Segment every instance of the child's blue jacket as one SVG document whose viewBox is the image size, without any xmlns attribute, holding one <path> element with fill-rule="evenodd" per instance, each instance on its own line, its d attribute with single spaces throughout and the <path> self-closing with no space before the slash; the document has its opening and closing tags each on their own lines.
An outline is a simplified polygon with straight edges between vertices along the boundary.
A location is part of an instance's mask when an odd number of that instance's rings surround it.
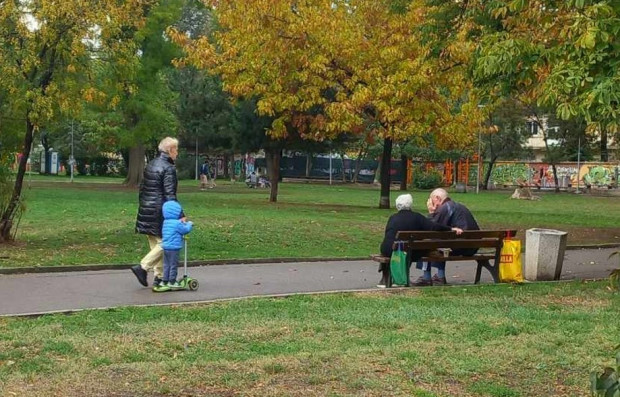
<svg viewBox="0 0 620 397">
<path fill-rule="evenodd" d="M 183 246 L 182 236 L 189 233 L 192 230 L 193 224 L 192 222 L 181 222 L 179 218 L 182 212 L 182 206 L 176 201 L 167 201 L 163 204 L 162 211 L 164 219 L 162 229 L 162 241 L 161 245 L 164 250 L 180 250 Z"/>
</svg>

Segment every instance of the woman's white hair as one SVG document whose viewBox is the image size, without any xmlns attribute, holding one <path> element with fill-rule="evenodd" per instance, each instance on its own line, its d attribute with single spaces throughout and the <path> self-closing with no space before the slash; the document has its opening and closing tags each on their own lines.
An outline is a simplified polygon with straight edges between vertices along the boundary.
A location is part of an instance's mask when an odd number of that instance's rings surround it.
<svg viewBox="0 0 620 397">
<path fill-rule="evenodd" d="M 172 148 L 176 147 L 178 148 L 179 141 L 175 138 L 169 137 L 163 138 L 160 142 L 158 147 L 159 151 L 166 153 L 169 153 Z"/>
<path fill-rule="evenodd" d="M 413 198 L 412 198 L 411 194 L 404 194 L 398 196 L 395 201 L 396 208 L 398 211 L 403 210 L 411 210 L 413 202 Z"/>
</svg>

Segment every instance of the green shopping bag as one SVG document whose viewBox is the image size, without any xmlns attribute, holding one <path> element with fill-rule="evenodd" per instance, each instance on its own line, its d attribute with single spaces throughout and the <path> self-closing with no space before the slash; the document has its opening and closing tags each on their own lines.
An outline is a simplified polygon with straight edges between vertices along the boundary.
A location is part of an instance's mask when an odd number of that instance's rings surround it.
<svg viewBox="0 0 620 397">
<path fill-rule="evenodd" d="M 390 271 L 393 285 L 408 286 L 409 278 L 407 262 L 407 257 L 406 253 L 403 249 L 404 243 L 401 241 L 396 241 L 396 249 L 392 253 L 390 261 Z"/>
</svg>

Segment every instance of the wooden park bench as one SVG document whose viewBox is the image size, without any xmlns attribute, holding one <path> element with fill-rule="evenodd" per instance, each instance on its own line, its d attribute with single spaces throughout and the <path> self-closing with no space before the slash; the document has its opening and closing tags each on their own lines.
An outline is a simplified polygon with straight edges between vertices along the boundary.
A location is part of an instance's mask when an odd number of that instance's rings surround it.
<svg viewBox="0 0 620 397">
<path fill-rule="evenodd" d="M 416 261 L 435 262 L 468 261 L 477 261 L 475 283 L 479 284 L 482 268 L 487 269 L 493 278 L 494 282 L 499 282 L 499 268 L 501 249 L 506 236 L 516 236 L 516 230 L 482 230 L 478 231 L 465 231 L 459 236 L 454 231 L 440 232 L 416 231 L 399 231 L 396 236 L 395 242 L 403 241 L 403 248 L 407 253 L 408 269 L 411 265 L 414 250 L 420 253 L 415 258 Z M 391 287 L 392 282 L 389 268 L 390 258 L 380 255 L 372 255 L 371 257 L 374 261 L 388 265 L 383 266 L 384 278 L 387 282 L 386 287 Z M 477 248 L 479 252 L 471 256 L 451 255 L 454 249 Z"/>
</svg>

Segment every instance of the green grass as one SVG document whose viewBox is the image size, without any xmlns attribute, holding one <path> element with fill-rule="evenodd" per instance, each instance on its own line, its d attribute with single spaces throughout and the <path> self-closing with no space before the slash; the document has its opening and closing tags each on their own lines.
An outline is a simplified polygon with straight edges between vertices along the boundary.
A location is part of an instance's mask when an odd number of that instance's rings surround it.
<svg viewBox="0 0 620 397">
<path fill-rule="evenodd" d="M 420 289 L 262 299 L 175 307 L 125 308 L 102 311 L 87 311 L 69 315 L 50 315 L 29 319 L 0 319 L 0 395 L 75 396 L 81 395 L 182 396 L 197 395 L 304 396 L 483 396 L 506 397 L 587 395 L 589 373 L 613 362 L 612 348 L 620 342 L 620 296 L 607 290 L 604 282 L 583 282 Z"/>
<path fill-rule="evenodd" d="M 375 186 L 281 184 L 277 203 L 268 203 L 268 190 L 246 188 L 242 183 L 233 184 L 220 182 L 217 188 L 204 192 L 198 191 L 195 181 L 182 181 L 178 198 L 196 227 L 190 236 L 190 260 L 295 257 L 365 257 L 378 250 L 387 219 L 395 210 L 378 210 L 379 191 Z M 117 178 L 82 179 L 80 183 L 68 184 L 66 177 L 33 177 L 32 187 L 24 190 L 26 210 L 19 226 L 16 244 L 0 246 L 0 267 L 43 266 L 112 263 L 137 263 L 147 250 L 146 238 L 133 232 L 137 208 L 137 190 L 123 188 Z M 470 208 L 483 228 L 517 228 L 521 239 L 525 230 L 536 226 L 569 231 L 569 244 L 611 242 L 620 243 L 620 208 L 615 197 L 595 197 L 587 195 L 544 194 L 541 201 L 511 200 L 509 191 L 454 195 L 455 200 L 462 202 Z M 423 213 L 428 192 L 413 192 L 415 208 Z M 392 202 L 400 192 L 392 191 Z"/>
</svg>

